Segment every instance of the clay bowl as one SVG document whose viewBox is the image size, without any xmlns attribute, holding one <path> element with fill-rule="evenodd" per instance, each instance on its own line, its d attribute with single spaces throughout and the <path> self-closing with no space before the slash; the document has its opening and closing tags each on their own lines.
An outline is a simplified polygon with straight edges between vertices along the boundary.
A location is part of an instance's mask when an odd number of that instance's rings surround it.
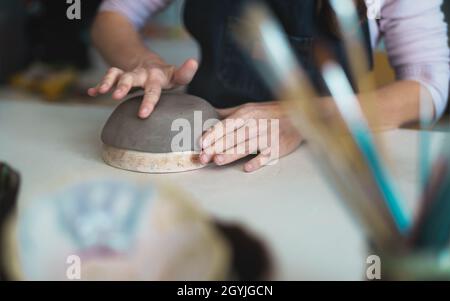
<svg viewBox="0 0 450 301">
<path fill-rule="evenodd" d="M 216 111 L 207 101 L 191 95 L 176 93 L 164 93 L 152 113 L 147 119 L 140 119 L 137 114 L 143 95 L 136 96 L 122 102 L 114 111 L 107 121 L 103 129 L 101 137 L 103 144 L 102 158 L 107 164 L 118 168 L 133 171 L 149 173 L 161 173 L 180 172 L 198 169 L 203 167 L 198 158 L 199 148 L 198 143 L 203 131 L 218 121 L 218 115 Z"/>
</svg>

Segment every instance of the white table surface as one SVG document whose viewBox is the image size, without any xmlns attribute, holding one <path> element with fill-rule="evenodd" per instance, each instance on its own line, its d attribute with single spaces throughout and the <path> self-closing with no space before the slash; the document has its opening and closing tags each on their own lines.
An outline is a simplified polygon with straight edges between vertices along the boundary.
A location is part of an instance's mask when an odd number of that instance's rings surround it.
<svg viewBox="0 0 450 301">
<path fill-rule="evenodd" d="M 0 100 L 0 160 L 5 161 L 21 173 L 23 180 L 18 206 L 23 207 L 48 186 L 67 178 L 95 175 L 110 175 L 134 179 L 169 181 L 192 195 L 199 206 L 216 217 L 229 221 L 234 221 L 242 224 L 265 240 L 273 255 L 276 269 L 275 278 L 282 280 L 362 280 L 365 273 L 366 261 L 365 239 L 360 229 L 322 178 L 311 161 L 305 147 L 282 159 L 276 165 L 267 167 L 253 174 L 247 174 L 242 171 L 242 162 L 226 167 L 208 167 L 194 172 L 160 175 L 140 174 L 119 170 L 105 165 L 100 156 L 101 151 L 100 132 L 112 109 L 108 107 L 64 105 L 22 101 Z M 398 183 L 407 200 L 406 205 L 412 215 L 416 203 L 417 195 L 417 155 L 418 131 L 397 130 L 382 134 Z M 432 133 L 433 143 L 444 138 L 444 133 Z"/>
</svg>

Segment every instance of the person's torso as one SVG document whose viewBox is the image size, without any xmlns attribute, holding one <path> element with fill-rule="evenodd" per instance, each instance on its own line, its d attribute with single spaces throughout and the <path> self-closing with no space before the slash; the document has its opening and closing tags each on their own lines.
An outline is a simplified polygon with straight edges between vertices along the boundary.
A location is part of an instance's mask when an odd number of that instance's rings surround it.
<svg viewBox="0 0 450 301">
<path fill-rule="evenodd" d="M 251 0 L 231 0 L 227 1 L 211 0 L 186 0 L 184 11 L 184 21 L 187 29 L 200 45 L 201 55 L 201 62 L 198 72 L 189 86 L 188 93 L 207 99 L 214 106 L 220 108 L 236 106 L 248 102 L 257 102 L 270 101 L 275 99 L 274 95 L 269 90 L 253 67 L 251 61 L 244 53 L 235 40 L 230 25 L 238 23 L 242 18 L 242 7 Z M 319 41 L 326 44 L 338 61 L 348 71 L 345 52 L 341 41 L 325 29 L 323 20 L 317 14 L 317 0 L 264 0 L 280 21 L 291 44 L 300 62 L 319 92 L 323 95 L 327 95 L 328 93 L 314 63 L 313 51 L 315 42 Z M 367 24 L 363 23 L 367 48 L 370 53 L 370 39 Z"/>
</svg>

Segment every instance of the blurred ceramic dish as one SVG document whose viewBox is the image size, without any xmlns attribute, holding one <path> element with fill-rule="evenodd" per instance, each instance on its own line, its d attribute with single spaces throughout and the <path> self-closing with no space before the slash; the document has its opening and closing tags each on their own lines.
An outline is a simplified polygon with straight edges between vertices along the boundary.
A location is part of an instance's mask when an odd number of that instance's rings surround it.
<svg viewBox="0 0 450 301">
<path fill-rule="evenodd" d="M 15 279 L 34 280 L 217 280 L 226 279 L 230 273 L 231 252 L 225 239 L 206 216 L 173 190 L 156 186 L 148 183 L 144 185 L 109 179 L 78 183 L 49 196 L 34 200 L 17 218 L 12 220 L 7 228 L 7 249 L 10 250 L 7 260 L 10 275 Z"/>
</svg>

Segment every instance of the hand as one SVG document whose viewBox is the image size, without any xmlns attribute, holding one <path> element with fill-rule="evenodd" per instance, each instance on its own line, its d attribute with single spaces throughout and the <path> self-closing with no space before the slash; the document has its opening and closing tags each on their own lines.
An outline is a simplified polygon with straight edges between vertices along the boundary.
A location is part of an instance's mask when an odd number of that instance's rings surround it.
<svg viewBox="0 0 450 301">
<path fill-rule="evenodd" d="M 256 157 L 247 162 L 244 166 L 245 172 L 253 172 L 279 158 L 292 152 L 299 146 L 302 141 L 300 134 L 293 126 L 278 102 L 272 102 L 268 103 L 250 103 L 230 109 L 218 110 L 224 119 L 205 132 L 200 141 L 202 149 L 200 156 L 200 161 L 204 164 L 214 161 L 217 165 L 225 165 L 245 157 L 251 154 L 258 153 Z"/>
<path fill-rule="evenodd" d="M 110 68 L 101 82 L 95 87 L 89 89 L 87 93 L 91 96 L 108 93 L 115 85 L 116 87 L 113 96 L 114 99 L 119 100 L 123 99 L 133 87 L 140 87 L 144 89 L 145 94 L 137 116 L 144 119 L 150 115 L 159 99 L 163 89 L 172 89 L 180 86 L 189 84 L 198 69 L 198 62 L 193 59 L 188 59 L 181 67 L 177 68 L 171 65 L 168 65 L 161 61 L 154 62 L 146 62 L 138 65 L 134 70 L 127 72 L 118 68 Z"/>
</svg>

